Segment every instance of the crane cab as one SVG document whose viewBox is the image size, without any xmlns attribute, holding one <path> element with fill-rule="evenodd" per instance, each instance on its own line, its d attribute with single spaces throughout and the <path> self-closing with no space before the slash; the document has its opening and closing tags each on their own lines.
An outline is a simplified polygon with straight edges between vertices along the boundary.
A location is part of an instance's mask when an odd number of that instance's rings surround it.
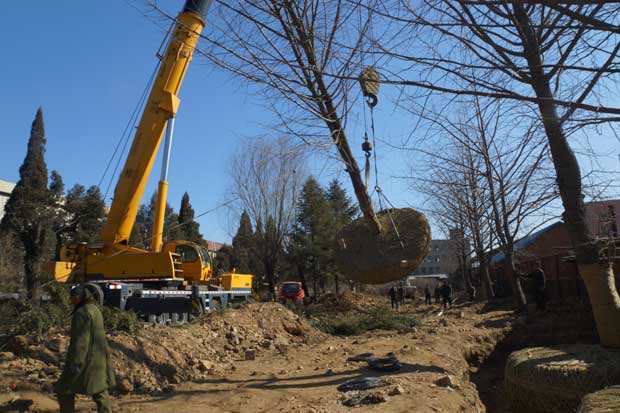
<svg viewBox="0 0 620 413">
<path fill-rule="evenodd" d="M 188 283 L 204 282 L 209 280 L 213 276 L 213 271 L 209 254 L 204 246 L 188 241 L 172 241 L 164 244 L 163 251 L 177 254 L 180 261 L 181 277 L 185 279 Z"/>
</svg>

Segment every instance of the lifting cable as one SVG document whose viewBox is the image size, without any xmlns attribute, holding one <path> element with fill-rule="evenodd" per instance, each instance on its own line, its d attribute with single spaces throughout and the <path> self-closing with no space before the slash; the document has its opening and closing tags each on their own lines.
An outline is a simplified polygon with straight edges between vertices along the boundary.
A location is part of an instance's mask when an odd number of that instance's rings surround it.
<svg viewBox="0 0 620 413">
<path fill-rule="evenodd" d="M 380 210 L 386 212 L 403 251 L 405 247 L 397 227 L 391 213 L 391 209 L 396 209 L 383 192 L 379 182 L 378 164 L 376 146 L 376 135 L 374 115 L 374 108 L 378 102 L 377 96 L 379 88 L 380 77 L 378 72 L 374 66 L 369 66 L 364 68 L 359 78 L 363 93 L 366 99 L 366 103 L 369 107 L 370 117 L 371 134 L 372 144 L 369 140 L 366 122 L 365 123 L 364 141 L 362 145 L 362 149 L 365 154 L 365 178 L 366 188 L 368 191 L 368 186 L 370 174 L 370 159 L 373 146 L 375 149 L 372 154 L 374 163 L 375 185 L 374 189 L 377 194 L 377 198 Z M 389 207 L 383 208 L 383 200 Z M 364 120 L 365 118 L 365 110 L 364 108 Z"/>
<path fill-rule="evenodd" d="M 115 158 L 118 153 L 118 158 L 114 170 L 111 175 L 105 191 L 102 198 L 105 200 L 118 170 L 119 165 L 128 143 L 131 136 L 131 131 L 135 128 L 138 118 L 155 78 L 160 66 L 160 62 L 159 60 L 155 67 L 127 123 L 107 164 L 97 186 L 101 190 L 101 186 Z M 119 155 L 119 149 L 123 141 L 124 141 L 122 149 Z"/>
</svg>

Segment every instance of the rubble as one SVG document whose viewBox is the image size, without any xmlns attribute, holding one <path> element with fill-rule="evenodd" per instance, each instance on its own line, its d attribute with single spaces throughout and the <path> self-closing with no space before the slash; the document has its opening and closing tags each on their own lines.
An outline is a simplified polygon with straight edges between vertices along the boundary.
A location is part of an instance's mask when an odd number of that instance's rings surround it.
<svg viewBox="0 0 620 413">
<path fill-rule="evenodd" d="M 214 313 L 208 314 L 196 322 L 179 327 L 143 324 L 135 337 L 124 333 L 109 334 L 108 341 L 113 366 L 119 382 L 123 383 L 122 392 L 132 392 L 147 393 L 160 392 L 176 383 L 204 378 L 205 374 L 224 373 L 227 368 L 233 369 L 236 360 L 254 360 L 262 353 L 274 351 L 285 353 L 289 347 L 310 343 L 317 343 L 325 339 L 324 335 L 284 306 L 276 303 L 251 303 L 238 309 L 226 311 L 223 315 Z M 69 339 L 67 330 L 56 329 L 41 337 L 16 336 L 11 339 L 8 348 L 12 351 L 0 353 L 0 370 L 11 374 L 17 388 L 50 391 L 60 374 Z M 8 378 L 0 378 L 0 386 L 9 387 Z"/>
</svg>

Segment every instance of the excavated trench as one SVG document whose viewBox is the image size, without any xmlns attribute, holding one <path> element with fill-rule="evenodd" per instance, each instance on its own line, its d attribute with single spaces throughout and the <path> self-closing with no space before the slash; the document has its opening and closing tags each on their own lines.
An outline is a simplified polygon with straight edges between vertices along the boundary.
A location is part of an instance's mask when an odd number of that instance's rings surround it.
<svg viewBox="0 0 620 413">
<path fill-rule="evenodd" d="M 499 340 L 491 352 L 484 354 L 478 354 L 474 353 L 467 357 L 470 368 L 470 381 L 476 385 L 479 397 L 485 406 L 488 413 L 518 413 L 511 410 L 504 393 L 504 375 L 506 362 L 510 354 L 514 351 L 529 347 L 552 346 L 563 344 L 594 344 L 598 342 L 593 318 L 590 309 L 580 303 L 565 304 L 561 305 L 551 303 L 546 311 L 540 312 L 533 307 L 530 308 L 529 317 L 522 316 L 515 321 L 507 334 Z"/>
</svg>

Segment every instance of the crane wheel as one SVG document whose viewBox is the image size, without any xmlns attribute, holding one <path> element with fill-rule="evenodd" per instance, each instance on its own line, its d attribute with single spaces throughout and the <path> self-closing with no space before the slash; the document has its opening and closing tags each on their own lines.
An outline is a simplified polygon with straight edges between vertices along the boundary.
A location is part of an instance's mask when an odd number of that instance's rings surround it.
<svg viewBox="0 0 620 413">
<path fill-rule="evenodd" d="M 560 413 L 576 411 L 582 399 L 585 395 L 602 389 L 610 385 L 620 383 L 620 352 L 594 345 L 566 345 L 550 348 L 541 347 L 523 349 L 512 353 L 508 359 L 505 370 L 505 393 L 513 412 L 547 413 Z"/>
</svg>

